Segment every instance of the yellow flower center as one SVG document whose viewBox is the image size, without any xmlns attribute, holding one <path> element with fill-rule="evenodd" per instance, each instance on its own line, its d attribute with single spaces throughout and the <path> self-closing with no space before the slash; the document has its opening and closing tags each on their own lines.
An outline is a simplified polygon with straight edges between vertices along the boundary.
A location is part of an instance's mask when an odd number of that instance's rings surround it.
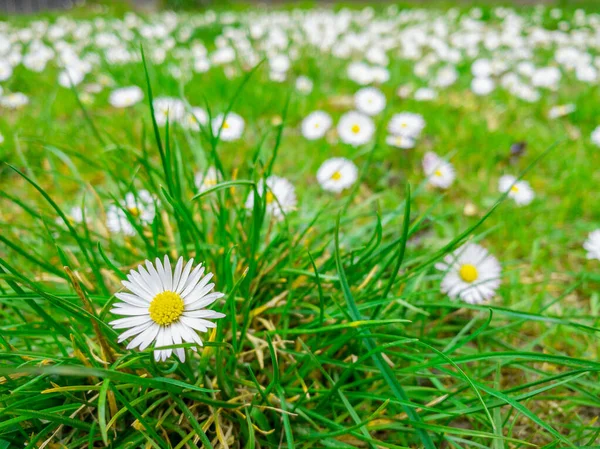
<svg viewBox="0 0 600 449">
<path fill-rule="evenodd" d="M 459 270 L 459 274 L 463 281 L 468 282 L 466 283 L 471 283 L 477 280 L 478 278 L 478 273 L 477 269 L 474 265 L 470 264 L 463 264 Z"/>
<path fill-rule="evenodd" d="M 435 176 L 440 177 L 442 176 L 442 173 L 440 169 L 438 169 L 434 172 Z"/>
<path fill-rule="evenodd" d="M 267 204 L 270 204 L 274 202 L 275 198 L 274 194 L 270 191 L 267 191 L 266 194 L 266 200 Z"/>
<path fill-rule="evenodd" d="M 340 180 L 342 176 L 340 172 L 339 171 L 335 171 L 331 176 L 331 179 L 336 181 Z"/>
<path fill-rule="evenodd" d="M 351 131 L 355 134 L 359 133 L 360 131 L 360 126 L 358 124 L 354 124 L 351 128 Z"/>
<path fill-rule="evenodd" d="M 225 120 L 223 123 L 223 124 L 222 128 L 225 129 L 229 129 L 230 127 L 229 123 Z"/>
<path fill-rule="evenodd" d="M 401 125 L 399 125 L 403 128 L 405 128 L 409 125 L 406 123 L 401 123 Z"/>
<path fill-rule="evenodd" d="M 217 183 L 217 179 L 212 178 L 208 178 L 204 180 L 203 184 L 206 186 L 215 186 Z"/>
<path fill-rule="evenodd" d="M 518 193 L 519 189 L 516 185 L 514 185 L 511 187 L 511 191 L 514 193 Z"/>
<path fill-rule="evenodd" d="M 155 296 L 150 305 L 148 311 L 151 319 L 156 323 L 163 326 L 169 325 L 178 320 L 184 310 L 184 302 L 180 295 L 171 291 L 163 291 Z"/>
<path fill-rule="evenodd" d="M 319 123 L 315 123 L 314 126 L 315 129 L 318 129 L 320 125 Z"/>
<path fill-rule="evenodd" d="M 134 206 L 133 207 L 129 207 L 128 209 L 131 215 L 135 216 L 133 217 L 137 217 L 140 215 L 140 211 L 138 207 Z"/>
</svg>

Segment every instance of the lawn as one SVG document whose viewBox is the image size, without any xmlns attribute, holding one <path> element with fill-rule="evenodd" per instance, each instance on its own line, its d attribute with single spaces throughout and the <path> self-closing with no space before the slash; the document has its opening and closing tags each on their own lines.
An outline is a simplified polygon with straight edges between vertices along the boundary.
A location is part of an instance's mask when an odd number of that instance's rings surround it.
<svg viewBox="0 0 600 449">
<path fill-rule="evenodd" d="M 600 241 L 600 7 L 592 1 L 557 7 L 431 4 L 255 7 L 237 6 L 140 14 L 110 3 L 81 6 L 67 12 L 2 18 L 0 31 L 0 448 L 512 448 L 597 447 L 600 443 L 599 323 Z"/>
</svg>

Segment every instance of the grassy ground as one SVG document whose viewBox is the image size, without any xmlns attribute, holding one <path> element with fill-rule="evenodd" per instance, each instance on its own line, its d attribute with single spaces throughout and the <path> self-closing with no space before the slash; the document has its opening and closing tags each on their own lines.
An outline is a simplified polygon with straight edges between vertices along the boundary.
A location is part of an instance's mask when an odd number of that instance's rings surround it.
<svg viewBox="0 0 600 449">
<path fill-rule="evenodd" d="M 391 57 L 390 80 L 379 87 L 388 100 L 386 110 L 376 117 L 377 135 L 368 145 L 353 148 L 331 138 L 309 143 L 298 130 L 307 113 L 322 108 L 338 119 L 359 87 L 345 75 L 347 62 L 304 49 L 292 72 L 309 76 L 316 86 L 308 96 L 294 92 L 293 78 L 280 84 L 270 81 L 266 64 L 247 74 L 234 64 L 229 78 L 220 66 L 181 82 L 167 69 L 175 60 L 145 68 L 141 61 L 119 66 L 102 63 L 89 78 L 108 75 L 116 87 L 137 85 L 145 89 L 145 100 L 129 109 L 114 109 L 108 102 L 110 87 L 91 97 L 58 85 L 59 70 L 53 62 L 40 74 L 18 66 L 2 88 L 27 93 L 31 103 L 19 111 L 0 110 L 1 156 L 0 191 L 0 447 L 102 448 L 150 447 L 447 448 L 595 447 L 599 441 L 598 260 L 587 260 L 581 243 L 598 224 L 599 153 L 588 137 L 598 124 L 599 85 L 581 83 L 565 72 L 558 91 L 544 91 L 539 102 L 527 103 L 500 89 L 484 98 L 470 92 L 470 62 L 456 64 L 460 79 L 430 103 L 396 96 L 398 85 L 426 85 L 413 74 L 413 62 Z M 146 259 L 166 254 L 204 261 L 225 296 L 213 308 L 227 314 L 215 330 L 203 335 L 206 347 L 195 354 L 187 347 L 187 361 L 155 362 L 151 350 L 127 351 L 108 324 L 123 274 Z M 491 302 L 475 305 L 451 300 L 439 290 L 442 276 L 432 264 L 466 240 L 478 241 L 499 259 L 503 267 L 502 286 Z M 222 143 L 208 131 L 197 134 L 175 126 L 155 137 L 146 77 L 155 96 L 176 96 L 217 113 L 232 109 L 247 121 L 242 140 Z M 160 200 L 156 219 L 130 237 L 110 233 L 104 224 L 107 206 L 144 187 Z M 280 223 L 266 216 L 262 199 L 251 212 L 243 207 L 251 186 L 272 173 L 288 178 L 296 188 L 299 206 Z M 360 169 L 360 181 L 339 196 L 322 191 L 314 177 L 322 161 L 335 155 L 351 158 Z M 427 125 L 414 150 L 397 150 L 384 144 L 390 115 L 402 111 L 422 113 Z M 445 193 L 427 186 L 421 168 L 421 156 L 430 149 L 452 160 L 457 172 L 456 183 Z M 503 199 L 497 188 L 499 175 L 521 173 L 530 167 L 526 176 L 537 196 L 526 208 Z M 197 198 L 192 176 L 210 165 L 222 166 L 226 186 Z M 222 24 L 196 29 L 193 34 L 212 51 Z M 564 119 L 548 120 L 549 107 L 574 102 L 576 111 Z M 74 223 L 63 216 L 76 205 L 85 205 L 88 222 Z M 510 158 L 510 146 L 525 141 L 527 150 L 520 158 Z M 544 12 L 544 26 L 556 30 L 559 20 Z M 98 12 L 85 9 L 72 13 L 81 21 Z M 545 50 L 535 57 L 541 66 L 553 55 Z M 23 26 L 36 18 L 20 18 L 8 21 Z M 534 15 L 534 9 L 523 9 L 523 17 Z M 153 44 L 141 42 L 148 53 Z"/>
</svg>

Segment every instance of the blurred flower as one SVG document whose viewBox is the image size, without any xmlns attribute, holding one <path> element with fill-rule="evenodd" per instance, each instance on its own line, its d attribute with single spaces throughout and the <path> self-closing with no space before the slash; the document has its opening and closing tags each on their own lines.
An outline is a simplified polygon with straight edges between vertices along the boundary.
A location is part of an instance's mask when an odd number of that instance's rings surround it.
<svg viewBox="0 0 600 449">
<path fill-rule="evenodd" d="M 4 107 L 8 109 L 18 109 L 28 104 L 30 99 L 24 94 L 20 92 L 14 92 L 4 96 L 0 97 L 0 106 Z"/>
<path fill-rule="evenodd" d="M 58 82 L 62 87 L 69 88 L 72 86 L 76 86 L 82 82 L 85 76 L 85 73 L 79 70 L 71 68 L 68 68 L 59 73 Z"/>
<path fill-rule="evenodd" d="M 13 71 L 12 66 L 6 61 L 0 61 L 0 81 L 5 81 L 9 79 L 12 75 Z"/>
<path fill-rule="evenodd" d="M 143 99 L 144 95 L 141 89 L 137 86 L 130 86 L 128 87 L 120 88 L 115 90 L 110 94 L 109 98 L 109 102 L 113 107 L 120 108 L 124 108 L 129 107 L 134 105 Z"/>
<path fill-rule="evenodd" d="M 183 118 L 185 111 L 185 104 L 179 99 L 171 97 L 158 97 L 153 100 L 153 106 L 155 118 L 158 126 L 165 126 L 168 119 L 171 126 L 172 124 L 179 121 Z"/>
<path fill-rule="evenodd" d="M 600 146 L 600 126 L 599 126 L 595 128 L 591 135 L 591 140 L 596 146 Z"/>
<path fill-rule="evenodd" d="M 127 211 L 132 218 L 143 224 L 148 224 L 153 221 L 156 214 L 154 198 L 147 190 L 138 190 L 137 195 L 132 192 L 127 193 L 124 200 L 120 205 L 121 207 L 114 205 L 109 206 L 107 213 L 107 226 L 110 231 L 116 233 L 121 233 L 131 236 L 135 235 L 135 229 L 130 222 L 129 218 L 125 210 Z"/>
<path fill-rule="evenodd" d="M 467 202 L 464 207 L 463 209 L 463 213 L 464 215 L 469 217 L 477 215 L 478 211 L 476 205 L 471 202 Z"/>
<path fill-rule="evenodd" d="M 216 137 L 220 133 L 220 140 L 225 141 L 233 141 L 239 139 L 244 131 L 245 123 L 243 118 L 239 115 L 233 112 L 228 112 L 226 119 L 223 113 L 212 120 L 212 125 L 213 133 Z"/>
<path fill-rule="evenodd" d="M 434 152 L 427 152 L 424 156 L 422 162 L 423 169 L 429 183 L 431 185 L 439 188 L 446 189 L 452 184 L 455 178 L 455 171 L 453 165 L 449 162 L 442 159 Z"/>
<path fill-rule="evenodd" d="M 485 77 L 474 77 L 471 83 L 471 89 L 473 93 L 479 96 L 485 96 L 489 94 L 494 90 L 495 86 L 494 82 L 491 78 Z"/>
<path fill-rule="evenodd" d="M 202 192 L 208 189 L 217 185 L 220 179 L 220 175 L 214 166 L 210 166 L 206 172 L 200 172 L 196 173 L 194 178 L 195 184 L 199 191 Z"/>
<path fill-rule="evenodd" d="M 134 227 L 133 227 L 124 211 L 117 206 L 113 204 L 107 208 L 106 217 L 106 225 L 110 232 L 115 233 L 121 233 L 127 236 L 133 236 L 137 233 Z"/>
<path fill-rule="evenodd" d="M 204 276 L 205 269 L 200 263 L 192 270 L 193 258 L 183 267 L 183 257 L 179 259 L 173 271 L 169 258 L 165 254 L 163 264 L 158 257 L 153 264 L 147 259 L 144 266 L 139 264 L 137 271 L 131 270 L 122 284 L 132 293 L 119 292 L 114 295 L 123 302 L 114 303 L 111 313 L 125 317 L 108 323 L 115 329 L 128 329 L 117 338 L 119 343 L 133 336 L 126 349 L 138 348 L 141 352 L 155 342 L 154 356 L 156 361 L 165 361 L 174 352 L 182 363 L 186 360 L 184 348 L 159 349 L 162 347 L 187 343 L 204 344 L 196 332 L 207 332 L 209 328 L 215 328 L 216 324 L 208 320 L 223 318 L 224 314 L 206 308 L 225 295 L 218 292 L 210 293 L 215 284 L 209 283 L 213 276 L 211 272 Z"/>
<path fill-rule="evenodd" d="M 183 113 L 185 114 L 180 121 L 181 126 L 185 129 L 188 129 L 194 131 L 199 131 L 201 126 L 207 125 L 208 121 L 208 116 L 207 112 L 203 109 L 198 107 L 192 107 L 191 111 Z"/>
<path fill-rule="evenodd" d="M 331 117 L 325 111 L 314 111 L 304 118 L 301 125 L 302 131 L 302 135 L 309 140 L 315 140 L 323 137 L 329 129 L 333 123 Z"/>
<path fill-rule="evenodd" d="M 552 107 L 548 112 L 548 116 L 550 119 L 554 119 L 565 116 L 575 111 L 576 109 L 575 105 L 571 103 L 569 104 L 561 105 Z"/>
<path fill-rule="evenodd" d="M 405 149 L 409 149 L 414 148 L 415 144 L 415 140 L 410 137 L 398 135 L 388 135 L 386 138 L 386 143 L 391 146 L 398 148 Z"/>
<path fill-rule="evenodd" d="M 418 114 L 407 112 L 394 114 L 391 119 L 388 125 L 388 131 L 394 135 L 408 137 L 414 139 L 419 137 L 425 125 L 425 122 L 422 116 Z"/>
<path fill-rule="evenodd" d="M 437 94 L 435 90 L 426 87 L 422 87 L 422 88 L 417 89 L 414 94 L 414 99 L 418 101 L 430 101 L 436 98 L 437 98 Z"/>
<path fill-rule="evenodd" d="M 349 144 L 353 146 L 358 146 L 369 142 L 374 134 L 375 128 L 374 124 L 371 118 L 357 111 L 350 111 L 342 116 L 337 126 L 338 133 L 342 142 Z"/>
<path fill-rule="evenodd" d="M 374 87 L 366 87 L 357 91 L 354 97 L 357 110 L 367 115 L 372 116 L 379 114 L 386 106 L 386 97 L 380 90 Z"/>
<path fill-rule="evenodd" d="M 297 204 L 297 200 L 294 186 L 286 179 L 282 177 L 271 175 L 264 181 L 262 179 L 258 186 L 258 193 L 266 202 L 266 213 L 280 220 L 287 214 L 295 210 Z M 254 206 L 254 191 L 251 191 L 244 206 L 251 211 Z"/>
<path fill-rule="evenodd" d="M 595 259 L 600 260 L 600 229 L 598 229 L 593 231 L 589 234 L 587 240 L 584 242 L 583 246 L 587 253 L 587 259 Z"/>
<path fill-rule="evenodd" d="M 309 78 L 305 76 L 299 76 L 296 80 L 295 86 L 297 90 L 301 93 L 305 94 L 309 94 L 313 89 L 313 81 Z"/>
<path fill-rule="evenodd" d="M 441 283 L 441 291 L 453 299 L 459 298 L 467 303 L 474 304 L 480 303 L 488 300 L 494 296 L 500 284 L 501 267 L 497 259 L 484 248 L 474 243 L 467 243 L 444 257 L 443 262 L 436 263 L 435 268 L 446 273 Z"/>
<path fill-rule="evenodd" d="M 530 204 L 534 200 L 535 195 L 528 182 L 521 180 L 517 181 L 515 177 L 510 175 L 504 175 L 499 180 L 499 191 L 503 193 L 508 192 L 508 196 L 514 200 L 517 205 L 521 206 Z"/>
<path fill-rule="evenodd" d="M 561 78 L 561 74 L 560 70 L 556 67 L 544 67 L 535 70 L 533 74 L 531 79 L 533 86 L 546 88 L 554 90 L 557 89 L 559 82 Z"/>
<path fill-rule="evenodd" d="M 346 158 L 336 157 L 324 161 L 318 170 L 316 176 L 319 183 L 324 190 L 337 193 L 352 186 L 356 181 L 358 177 L 358 170 L 355 164 Z"/>
</svg>

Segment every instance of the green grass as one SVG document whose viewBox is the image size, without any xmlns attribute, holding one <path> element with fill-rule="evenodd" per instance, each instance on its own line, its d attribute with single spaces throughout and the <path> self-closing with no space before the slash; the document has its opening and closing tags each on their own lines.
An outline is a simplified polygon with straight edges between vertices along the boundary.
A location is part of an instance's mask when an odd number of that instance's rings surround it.
<svg viewBox="0 0 600 449">
<path fill-rule="evenodd" d="M 265 65 L 229 80 L 219 68 L 180 83 L 161 65 L 102 66 L 119 87 L 134 84 L 146 89 L 145 101 L 126 111 L 108 106 L 106 89 L 89 103 L 56 83 L 57 68 L 51 64 L 43 74 L 33 74 L 20 67 L 3 88 L 27 93 L 32 103 L 21 111 L 0 113 L 0 131 L 7 140 L 0 148 L 3 163 L 0 174 L 0 448 L 255 448 L 538 448 L 594 447 L 600 443 L 599 329 L 598 261 L 587 261 L 581 242 L 599 224 L 597 152 L 588 139 L 598 121 L 599 87 L 581 85 L 566 74 L 559 90 L 530 105 L 499 91 L 482 99 L 469 92 L 468 65 L 458 66 L 460 80 L 431 103 L 397 98 L 397 85 L 418 82 L 406 61 L 390 62 L 391 82 L 381 86 L 389 105 L 377 120 L 377 141 L 360 148 L 303 139 L 297 128 L 309 111 L 325 108 L 336 118 L 345 111 L 333 97 L 352 95 L 358 87 L 345 76 L 345 63 L 305 53 L 294 65 L 294 72 L 310 75 L 316 87 L 308 97 L 295 93 L 292 82 L 270 83 Z M 164 255 L 205 261 L 224 297 L 214 308 L 227 314 L 214 331 L 202 335 L 206 346 L 196 354 L 187 348 L 188 361 L 155 362 L 150 348 L 143 352 L 127 351 L 110 325 L 110 310 L 125 273 L 146 259 Z M 503 265 L 503 284 L 489 304 L 473 305 L 452 301 L 439 291 L 441 275 L 432 264 L 466 240 L 480 241 Z M 247 120 L 243 140 L 223 143 L 208 130 L 194 134 L 177 126 L 157 129 L 150 113 L 150 88 L 154 96 L 182 96 L 192 105 L 209 106 L 212 115 L 231 109 Z M 143 187 L 156 195 L 160 203 L 155 221 L 129 238 L 109 233 L 104 225 L 106 206 Z M 244 208 L 245 198 L 270 173 L 287 177 L 296 186 L 299 209 L 280 222 L 270 221 L 261 198 L 250 212 Z M 361 169 L 359 184 L 340 196 L 324 193 L 313 178 L 322 161 L 335 155 L 350 157 Z M 415 150 L 396 150 L 385 145 L 385 127 L 391 114 L 400 111 L 419 112 L 428 123 Z M 420 160 L 427 149 L 450 156 L 457 170 L 457 182 L 444 194 L 425 187 Z M 502 173 L 524 174 L 537 194 L 533 204 L 520 209 L 497 193 L 497 179 Z M 193 184 L 193 173 L 210 165 L 222 167 L 223 183 L 199 195 Z M 545 116 L 550 105 L 574 102 L 578 110 L 567 118 L 549 122 Z M 85 205 L 88 223 L 74 224 L 65 216 L 71 206 Z M 527 153 L 514 163 L 508 159 L 511 143 L 527 141 Z M 221 28 L 197 29 L 209 48 Z M 475 216 L 462 213 L 467 202 L 476 206 Z M 77 10 L 77 17 L 92 17 L 90 10 Z"/>
</svg>

